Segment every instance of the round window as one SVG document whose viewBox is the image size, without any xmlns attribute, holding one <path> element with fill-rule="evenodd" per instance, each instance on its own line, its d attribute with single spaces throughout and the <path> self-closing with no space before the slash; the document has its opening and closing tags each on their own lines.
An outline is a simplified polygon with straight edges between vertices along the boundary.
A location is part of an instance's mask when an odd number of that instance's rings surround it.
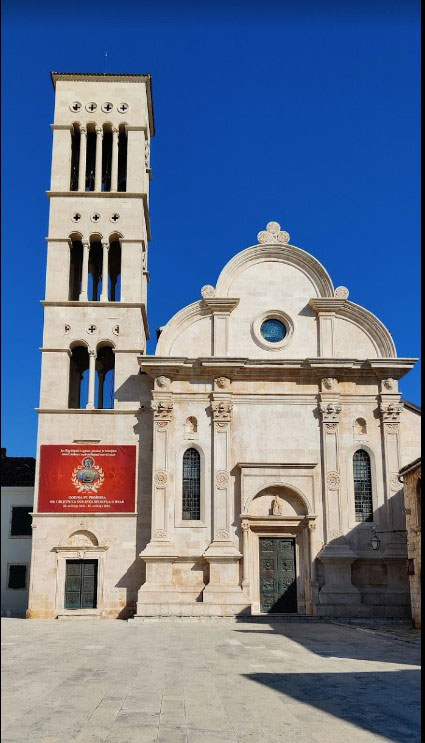
<svg viewBox="0 0 425 743">
<path fill-rule="evenodd" d="M 285 337 L 287 333 L 287 330 L 285 326 L 280 320 L 273 318 L 269 318 L 264 321 L 261 325 L 260 330 L 261 335 L 267 342 L 272 343 L 277 343 L 282 341 Z"/>
</svg>

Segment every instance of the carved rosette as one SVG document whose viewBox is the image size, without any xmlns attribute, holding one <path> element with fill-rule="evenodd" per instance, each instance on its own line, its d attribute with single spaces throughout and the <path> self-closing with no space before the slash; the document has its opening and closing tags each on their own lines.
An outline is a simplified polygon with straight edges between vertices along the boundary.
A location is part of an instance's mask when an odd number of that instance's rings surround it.
<svg viewBox="0 0 425 743">
<path fill-rule="evenodd" d="M 217 531 L 215 536 L 215 540 L 220 541 L 227 541 L 229 540 L 229 536 L 228 532 L 224 529 L 221 529 Z"/>
<path fill-rule="evenodd" d="M 165 530 L 163 529 L 156 529 L 153 534 L 153 538 L 156 540 L 163 540 L 167 538 L 167 534 Z"/>
<path fill-rule="evenodd" d="M 166 427 L 172 418 L 173 405 L 172 401 L 164 401 L 153 401 L 151 404 L 151 408 L 153 411 L 154 419 L 157 429 L 162 429 Z"/>
<path fill-rule="evenodd" d="M 385 431 L 388 433 L 394 434 L 398 432 L 399 430 L 399 423 L 386 423 L 385 426 Z"/>
<path fill-rule="evenodd" d="M 327 403 L 320 403 L 320 410 L 322 418 L 323 423 L 339 423 L 339 415 L 342 408 L 340 404 L 333 402 Z"/>
<path fill-rule="evenodd" d="M 328 472 L 326 478 L 326 482 L 328 489 L 332 490 L 336 490 L 339 488 L 340 484 L 340 476 L 337 472 L 333 471 L 329 471 L 331 472 Z"/>
<path fill-rule="evenodd" d="M 220 470 L 216 472 L 215 480 L 216 482 L 216 486 L 220 489 L 225 489 L 227 486 L 229 482 L 229 476 L 227 472 L 223 470 Z"/>
<path fill-rule="evenodd" d="M 167 473 L 163 470 L 157 470 L 154 475 L 154 481 L 155 485 L 159 488 L 165 488 L 167 483 Z"/>
<path fill-rule="evenodd" d="M 403 409 L 403 403 L 380 403 L 380 412 L 384 423 L 400 423 L 400 416 Z"/>
<path fill-rule="evenodd" d="M 226 425 L 231 421 L 231 417 L 233 406 L 232 402 L 223 401 L 211 403 L 211 410 L 213 419 L 215 423 L 222 427 Z"/>
</svg>

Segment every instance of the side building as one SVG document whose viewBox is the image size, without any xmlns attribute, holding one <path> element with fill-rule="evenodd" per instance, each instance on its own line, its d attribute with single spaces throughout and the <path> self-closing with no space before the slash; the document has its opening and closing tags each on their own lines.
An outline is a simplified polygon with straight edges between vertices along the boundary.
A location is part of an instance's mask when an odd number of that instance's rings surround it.
<svg viewBox="0 0 425 743">
<path fill-rule="evenodd" d="M 406 519 L 408 554 L 408 569 L 412 617 L 416 628 L 421 628 L 421 458 L 417 458 L 403 467 L 400 471 L 400 478 L 403 483 L 404 498 Z"/>
<path fill-rule="evenodd" d="M 24 617 L 28 606 L 28 594 L 31 554 L 32 527 L 31 518 L 33 507 L 35 471 L 35 459 L 31 457 L 8 457 L 5 448 L 1 452 L 1 616 L 11 616 Z"/>
</svg>

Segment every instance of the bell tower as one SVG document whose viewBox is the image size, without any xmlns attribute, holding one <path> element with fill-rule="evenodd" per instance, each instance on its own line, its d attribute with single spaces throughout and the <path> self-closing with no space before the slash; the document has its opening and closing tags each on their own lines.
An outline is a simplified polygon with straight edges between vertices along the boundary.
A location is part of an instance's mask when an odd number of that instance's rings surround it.
<svg viewBox="0 0 425 743">
<path fill-rule="evenodd" d="M 51 179 L 47 269 L 41 393 L 41 408 L 97 409 L 120 406 L 123 402 L 113 401 L 112 378 L 116 390 L 130 374 L 137 374 L 137 354 L 145 352 L 148 331 L 146 310 L 147 292 L 147 254 L 150 235 L 149 212 L 149 185 L 151 174 L 149 162 L 150 139 L 154 132 L 150 75 L 75 74 L 55 72 L 51 75 L 56 94 L 53 130 L 53 150 Z"/>
<path fill-rule="evenodd" d="M 144 387 L 137 358 L 145 353 L 149 335 L 146 309 L 148 274 L 150 155 L 150 138 L 155 134 L 150 75 L 73 73 L 52 72 L 51 77 L 55 93 L 51 182 L 48 196 L 50 205 L 47 244 L 47 259 L 42 358 L 32 550 L 28 617 L 55 617 L 66 611 L 91 611 L 116 616 L 136 603 L 130 586 L 122 577 L 135 561 L 141 486 L 137 472 L 148 472 L 149 444 L 142 447 L 143 466 L 139 466 L 139 437 L 137 431 Z"/>
</svg>

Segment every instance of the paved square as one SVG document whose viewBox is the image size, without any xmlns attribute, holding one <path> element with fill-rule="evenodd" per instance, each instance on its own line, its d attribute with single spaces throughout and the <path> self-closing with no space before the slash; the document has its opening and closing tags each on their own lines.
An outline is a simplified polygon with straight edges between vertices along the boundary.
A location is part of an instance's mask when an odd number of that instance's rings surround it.
<svg viewBox="0 0 425 743">
<path fill-rule="evenodd" d="M 96 743 L 278 743 L 340 743 L 375 742 L 414 743 L 419 742 L 419 649 L 415 643 L 370 631 L 325 622 L 260 624 L 256 623 L 143 623 L 81 619 L 71 621 L 2 619 L 3 696 L 2 743 L 17 741 Z"/>
</svg>

